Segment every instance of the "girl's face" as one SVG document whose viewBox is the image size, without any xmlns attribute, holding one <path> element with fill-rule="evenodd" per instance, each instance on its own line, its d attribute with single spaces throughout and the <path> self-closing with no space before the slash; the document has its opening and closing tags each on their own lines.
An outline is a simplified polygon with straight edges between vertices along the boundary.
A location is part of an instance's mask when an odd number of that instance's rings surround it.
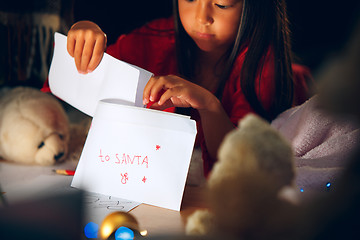
<svg viewBox="0 0 360 240">
<path fill-rule="evenodd" d="M 202 51 L 211 52 L 218 51 L 225 52 L 233 43 L 235 41 L 242 12 L 242 8 L 243 0 L 178 0 L 178 6 L 180 18 L 183 26 L 188 35 L 194 40 L 197 45 Z"/>
</svg>

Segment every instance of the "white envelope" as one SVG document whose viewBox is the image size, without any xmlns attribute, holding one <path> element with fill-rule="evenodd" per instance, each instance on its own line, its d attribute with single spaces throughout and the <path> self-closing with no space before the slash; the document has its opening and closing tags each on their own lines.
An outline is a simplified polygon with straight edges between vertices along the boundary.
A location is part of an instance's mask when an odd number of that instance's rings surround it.
<svg viewBox="0 0 360 240">
<path fill-rule="evenodd" d="M 78 165 L 71 186 L 89 191 L 149 204 L 174 210 L 180 210 L 181 203 L 196 134 L 196 125 L 194 121 L 180 115 L 142 108 L 121 105 L 105 100 L 99 103 Z"/>
</svg>

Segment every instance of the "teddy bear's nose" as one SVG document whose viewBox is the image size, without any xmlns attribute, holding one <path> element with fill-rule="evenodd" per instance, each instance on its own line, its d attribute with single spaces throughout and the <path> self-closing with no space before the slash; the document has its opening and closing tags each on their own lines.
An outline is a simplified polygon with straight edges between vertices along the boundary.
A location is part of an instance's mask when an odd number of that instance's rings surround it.
<svg viewBox="0 0 360 240">
<path fill-rule="evenodd" d="M 54 158 L 57 162 L 58 161 L 64 156 L 64 152 L 60 152 L 60 153 L 54 156 Z"/>
</svg>

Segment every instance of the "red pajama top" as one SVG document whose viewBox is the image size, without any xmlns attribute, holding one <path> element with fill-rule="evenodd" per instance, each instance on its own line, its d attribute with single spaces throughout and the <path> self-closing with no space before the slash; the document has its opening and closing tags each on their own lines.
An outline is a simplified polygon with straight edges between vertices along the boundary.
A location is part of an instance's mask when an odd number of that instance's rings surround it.
<svg viewBox="0 0 360 240">
<path fill-rule="evenodd" d="M 116 58 L 131 64 L 138 66 L 151 72 L 155 75 L 162 75 L 177 74 L 175 40 L 173 18 L 155 20 L 128 34 L 121 35 L 114 44 L 108 46 L 106 52 Z M 231 121 L 236 127 L 239 120 L 247 114 L 254 111 L 246 99 L 241 89 L 240 82 L 240 76 L 242 64 L 245 56 L 246 48 L 237 58 L 229 78 L 224 88 L 222 104 Z M 273 60 L 267 55 L 261 75 L 261 80 L 260 84 L 256 84 L 256 89 L 259 98 L 265 109 L 269 109 L 275 91 L 273 80 L 274 73 L 273 70 Z M 295 103 L 299 104 L 306 100 L 308 91 L 306 82 L 310 74 L 307 68 L 297 65 L 293 65 L 295 84 Z M 201 125 L 201 120 L 196 110 L 192 111 L 192 118 L 196 120 L 198 135 L 197 133 L 196 145 L 201 146 L 204 163 L 204 172 L 206 176 L 211 170 L 216 160 L 211 158 L 208 154 Z M 46 83 L 43 90 L 47 89 Z"/>
</svg>

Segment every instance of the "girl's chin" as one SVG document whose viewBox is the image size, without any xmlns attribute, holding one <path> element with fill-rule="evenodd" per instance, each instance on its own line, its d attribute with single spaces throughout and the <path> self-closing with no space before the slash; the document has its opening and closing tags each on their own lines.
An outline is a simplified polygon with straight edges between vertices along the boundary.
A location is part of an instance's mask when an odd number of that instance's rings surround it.
<svg viewBox="0 0 360 240">
<path fill-rule="evenodd" d="M 216 50 L 216 46 L 215 48 L 212 44 L 202 42 L 196 41 L 196 44 L 198 48 L 202 51 L 207 52 L 211 52 Z"/>
</svg>

